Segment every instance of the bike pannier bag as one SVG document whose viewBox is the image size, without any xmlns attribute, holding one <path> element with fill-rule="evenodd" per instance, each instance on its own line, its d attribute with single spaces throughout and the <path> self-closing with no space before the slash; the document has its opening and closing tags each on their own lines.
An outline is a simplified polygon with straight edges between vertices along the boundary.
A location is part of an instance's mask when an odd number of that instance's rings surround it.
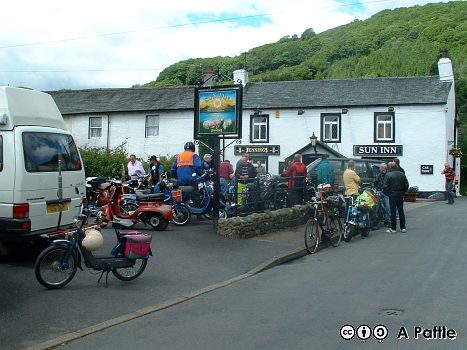
<svg viewBox="0 0 467 350">
<path fill-rule="evenodd" d="M 152 238 L 152 236 L 145 234 L 141 234 L 137 235 L 125 235 L 125 257 L 132 259 L 147 259 L 150 254 L 150 249 Z"/>
</svg>

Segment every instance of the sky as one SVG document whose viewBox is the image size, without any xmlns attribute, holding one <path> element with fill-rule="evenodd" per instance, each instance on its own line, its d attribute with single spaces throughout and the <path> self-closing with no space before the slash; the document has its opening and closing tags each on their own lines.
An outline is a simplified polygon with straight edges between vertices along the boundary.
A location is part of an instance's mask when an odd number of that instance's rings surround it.
<svg viewBox="0 0 467 350">
<path fill-rule="evenodd" d="M 37 90 L 80 89 L 126 87 L 155 80 L 162 69 L 182 60 L 193 58 L 221 56 L 236 56 L 255 47 L 274 42 L 287 35 L 300 35 L 310 27 L 317 33 L 348 23 L 356 19 L 365 20 L 381 10 L 418 5 L 441 1 L 409 0 L 241 0 L 136 0 L 132 1 L 112 0 L 86 0 L 76 1 L 50 0 L 16 0 L 2 3 L 2 22 L 0 30 L 0 85 L 29 87 Z"/>
</svg>

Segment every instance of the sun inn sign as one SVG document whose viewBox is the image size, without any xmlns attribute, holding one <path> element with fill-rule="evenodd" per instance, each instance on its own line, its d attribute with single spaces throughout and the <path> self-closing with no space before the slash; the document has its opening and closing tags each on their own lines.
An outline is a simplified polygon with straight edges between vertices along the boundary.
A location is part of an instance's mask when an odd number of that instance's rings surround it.
<svg viewBox="0 0 467 350">
<path fill-rule="evenodd" d="M 385 157 L 398 156 L 402 156 L 403 146 L 401 145 L 353 145 L 353 156 L 372 156 Z"/>
</svg>

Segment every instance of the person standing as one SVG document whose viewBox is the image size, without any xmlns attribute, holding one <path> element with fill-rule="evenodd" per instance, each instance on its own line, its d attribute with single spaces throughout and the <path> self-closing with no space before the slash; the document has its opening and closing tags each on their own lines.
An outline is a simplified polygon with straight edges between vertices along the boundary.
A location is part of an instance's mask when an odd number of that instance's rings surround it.
<svg viewBox="0 0 467 350">
<path fill-rule="evenodd" d="M 235 177 L 237 181 L 237 204 L 243 204 L 243 199 L 242 195 L 243 191 L 246 186 L 246 184 L 252 182 L 256 176 L 256 172 L 255 167 L 250 163 L 248 154 L 243 154 L 237 165 L 235 172 Z"/>
<path fill-rule="evenodd" d="M 266 175 L 266 170 L 264 166 L 262 164 L 260 160 L 257 161 L 257 165 L 256 170 L 258 178 L 260 176 Z"/>
<path fill-rule="evenodd" d="M 165 172 L 164 166 L 159 162 L 158 161 L 156 156 L 152 155 L 150 158 L 150 162 L 149 173 L 152 183 L 154 186 L 154 192 L 156 193 L 160 192 L 160 190 L 159 183 L 161 179 L 161 175 Z"/>
<path fill-rule="evenodd" d="M 221 196 L 222 196 L 224 200 L 226 200 L 229 186 L 230 182 L 234 175 L 234 172 L 233 167 L 229 160 L 224 160 L 224 161 L 220 163 L 219 169 L 220 183 L 220 188 Z"/>
<path fill-rule="evenodd" d="M 355 163 L 353 160 L 349 160 L 347 166 L 348 168 L 344 171 L 343 176 L 343 180 L 345 188 L 345 195 L 348 196 L 345 200 L 346 207 L 345 210 L 345 223 L 348 219 L 348 214 L 351 201 L 356 199 L 359 193 L 359 186 L 361 179 L 355 171 Z"/>
<path fill-rule="evenodd" d="M 344 171 L 343 176 L 343 180 L 345 188 L 345 195 L 348 196 L 358 196 L 359 192 L 360 177 L 359 177 L 355 171 L 355 161 L 349 159 L 348 164 L 348 168 Z"/>
<path fill-rule="evenodd" d="M 379 167 L 379 172 L 374 182 L 374 187 L 379 198 L 383 200 L 383 206 L 385 210 L 386 220 L 388 221 L 386 222 L 389 226 L 390 218 L 390 205 L 389 198 L 388 196 L 384 194 L 383 190 L 384 184 L 384 180 L 387 173 L 387 164 L 385 163 L 381 163 Z"/>
<path fill-rule="evenodd" d="M 391 171 L 387 173 L 384 179 L 383 192 L 389 197 L 390 205 L 391 227 L 385 232 L 392 233 L 396 232 L 396 209 L 399 216 L 401 232 L 406 233 L 406 224 L 404 210 L 403 211 L 404 196 L 405 192 L 409 189 L 409 184 L 405 174 L 397 170 L 397 164 L 394 162 L 390 162 L 389 165 Z"/>
<path fill-rule="evenodd" d="M 128 170 L 128 174 L 130 177 L 132 181 L 138 180 L 139 176 L 145 174 L 145 172 L 144 168 L 142 164 L 139 160 L 137 160 L 135 155 L 131 153 L 130 158 L 130 160 L 127 166 Z"/>
<path fill-rule="evenodd" d="M 400 166 L 400 160 L 398 158 L 394 158 L 393 162 L 395 163 L 397 167 L 396 168 L 395 170 L 399 171 L 405 174 L 405 170 Z"/>
<path fill-rule="evenodd" d="M 334 169 L 327 159 L 328 155 L 324 154 L 326 155 L 322 155 L 322 160 L 318 166 L 316 170 L 317 176 L 317 185 L 324 184 L 330 184 L 331 186 L 331 190 L 333 193 L 335 178 L 334 173 Z"/>
<path fill-rule="evenodd" d="M 445 163 L 443 171 L 440 173 L 445 175 L 445 187 L 447 204 L 451 204 L 450 205 L 454 204 L 454 199 L 453 190 L 456 178 L 454 168 L 450 167 L 449 163 Z"/>
<path fill-rule="evenodd" d="M 290 205 L 293 206 L 303 201 L 304 194 L 306 186 L 306 180 L 307 172 L 306 165 L 302 162 L 300 154 L 295 154 L 293 159 L 293 163 L 286 169 L 284 176 L 289 177 L 288 184 L 289 191 L 290 197 Z"/>
</svg>

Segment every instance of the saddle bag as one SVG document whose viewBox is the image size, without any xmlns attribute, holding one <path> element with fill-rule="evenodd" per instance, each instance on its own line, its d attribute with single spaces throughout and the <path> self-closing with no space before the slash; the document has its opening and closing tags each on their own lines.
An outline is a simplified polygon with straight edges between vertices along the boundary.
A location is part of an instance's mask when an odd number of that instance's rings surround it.
<svg viewBox="0 0 467 350">
<path fill-rule="evenodd" d="M 131 259 L 148 259 L 150 254 L 152 256 L 151 247 L 152 236 L 142 233 L 136 234 L 132 234 L 132 232 L 124 236 L 125 240 L 125 245 L 124 254 L 126 258 Z"/>
</svg>

